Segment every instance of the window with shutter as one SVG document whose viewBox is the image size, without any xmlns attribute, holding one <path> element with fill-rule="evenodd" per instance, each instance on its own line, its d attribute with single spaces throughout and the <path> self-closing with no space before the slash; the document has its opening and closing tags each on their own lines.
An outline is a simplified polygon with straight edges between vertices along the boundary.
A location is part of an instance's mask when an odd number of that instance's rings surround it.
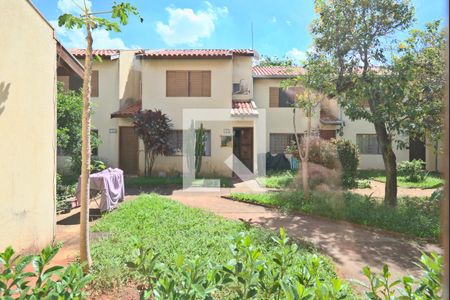
<svg viewBox="0 0 450 300">
<path fill-rule="evenodd" d="M 166 71 L 166 97 L 211 97 L 211 71 Z"/>
<path fill-rule="evenodd" d="M 171 130 L 169 134 L 168 140 L 169 148 L 169 155 L 174 156 L 180 156 L 182 155 L 183 143 L 183 131 L 181 130 Z"/>
<path fill-rule="evenodd" d="M 269 90 L 269 107 L 279 107 L 279 92 L 280 88 L 278 87 L 270 87 Z"/>
<path fill-rule="evenodd" d="M 99 97 L 99 71 L 97 70 L 93 70 L 91 76 L 91 97 Z"/>
</svg>

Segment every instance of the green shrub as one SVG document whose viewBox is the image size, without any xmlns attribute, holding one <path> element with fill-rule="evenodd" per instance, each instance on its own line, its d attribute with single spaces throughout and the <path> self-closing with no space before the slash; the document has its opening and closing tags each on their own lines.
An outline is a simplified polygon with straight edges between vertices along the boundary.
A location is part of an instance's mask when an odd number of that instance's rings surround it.
<svg viewBox="0 0 450 300">
<path fill-rule="evenodd" d="M 443 261 L 442 256 L 432 253 L 430 255 L 422 254 L 419 266 L 423 272 L 423 276 L 417 279 L 412 276 L 406 276 L 399 280 L 392 282 L 389 281 L 391 275 L 388 266 L 384 265 L 382 272 L 379 274 L 373 273 L 369 267 L 365 267 L 363 270 L 364 275 L 369 279 L 369 286 L 359 283 L 369 291 L 364 292 L 368 299 L 382 299 L 380 296 L 383 295 L 383 299 L 435 299 L 442 299 L 442 291 L 441 282 L 443 266 Z"/>
<path fill-rule="evenodd" d="M 426 171 L 424 169 L 425 162 L 419 159 L 419 160 L 413 159 L 415 160 L 409 161 L 404 161 L 398 164 L 398 170 L 400 175 L 404 176 L 407 181 L 414 182 L 420 182 L 424 181 L 426 175 Z"/>
<path fill-rule="evenodd" d="M 150 298 L 159 299 L 310 299 L 349 299 L 353 298 L 352 292 L 347 283 L 335 277 L 327 277 L 326 268 L 323 260 L 317 255 L 302 256 L 300 262 L 294 259 L 298 252 L 297 244 L 291 243 L 284 230 L 280 228 L 280 237 L 273 237 L 272 245 L 273 251 L 269 252 L 264 251 L 254 243 L 249 235 L 242 233 L 233 238 L 233 242 L 228 247 L 232 259 L 225 263 L 209 261 L 199 257 L 186 261 L 181 254 L 173 265 L 157 263 L 158 255 L 153 255 L 139 247 L 134 261 L 127 263 L 131 269 L 137 271 L 147 279 L 147 287 L 142 295 L 145 300 Z"/>
<path fill-rule="evenodd" d="M 59 250 L 60 246 L 53 247 L 48 245 L 37 255 L 16 256 L 13 259 L 14 251 L 10 246 L 0 253 L 0 299 L 77 299 L 84 298 L 85 294 L 83 288 L 92 280 L 92 276 L 84 274 L 82 268 L 79 264 L 71 264 L 67 267 L 57 266 L 47 267 Z M 33 268 L 33 271 L 24 271 L 30 264 Z"/>
<path fill-rule="evenodd" d="M 343 139 L 336 139 L 331 142 L 336 146 L 337 155 L 341 165 L 342 169 L 342 173 L 341 178 L 343 187 L 350 188 L 356 186 L 357 171 L 359 163 L 359 151 L 356 145 L 351 142 L 351 141 Z"/>
<path fill-rule="evenodd" d="M 56 185 L 56 211 L 59 212 L 70 210 L 72 204 L 71 203 L 68 199 L 74 197 L 76 192 L 76 188 L 77 184 L 63 184 L 62 179 L 60 174 L 57 174 Z"/>
<path fill-rule="evenodd" d="M 273 252 L 263 253 L 259 247 L 253 243 L 249 235 L 241 232 L 228 247 L 233 258 L 226 263 L 219 263 L 207 260 L 201 257 L 186 261 L 183 256 L 179 255 L 174 264 L 159 263 L 159 254 L 153 255 L 150 250 L 146 250 L 140 245 L 135 252 L 134 260 L 127 263 L 128 267 L 133 271 L 139 273 L 146 281 L 145 287 L 141 293 L 141 299 L 357 299 L 346 282 L 334 277 L 323 276 L 323 261 L 317 256 L 304 256 L 301 260 L 295 263 L 293 259 L 298 251 L 297 245 L 290 242 L 283 229 L 280 229 L 280 237 L 273 237 Z M 438 299 L 442 298 L 441 280 L 443 265 L 443 260 L 441 256 L 431 252 L 430 256 L 423 254 L 418 265 L 424 273 L 417 279 L 412 276 L 405 276 L 401 280 L 389 282 L 391 276 L 388 266 L 384 265 L 381 274 L 376 274 L 368 267 L 364 267 L 362 271 L 369 281 L 369 285 L 359 282 L 364 288 L 364 293 L 367 299 Z"/>
<path fill-rule="evenodd" d="M 104 162 L 100 160 L 92 160 L 91 163 L 90 167 L 90 171 L 91 173 L 95 173 L 100 172 L 106 169 L 107 169 L 107 164 Z"/>
<path fill-rule="evenodd" d="M 435 202 L 440 203 L 444 198 L 444 189 L 441 187 L 432 192 L 434 193 L 430 196 L 430 200 L 431 202 Z"/>
<path fill-rule="evenodd" d="M 277 207 L 283 210 L 291 210 L 336 219 L 345 220 L 354 223 L 425 238 L 436 240 L 440 234 L 440 201 L 431 201 L 427 198 L 409 197 L 402 197 L 398 199 L 398 205 L 394 208 L 385 205 L 380 201 L 369 196 L 364 196 L 349 192 L 339 193 L 335 191 L 330 192 L 314 191 L 311 195 L 308 201 L 300 190 L 295 192 L 255 194 L 230 194 L 231 198 L 242 201 L 262 204 Z"/>
</svg>

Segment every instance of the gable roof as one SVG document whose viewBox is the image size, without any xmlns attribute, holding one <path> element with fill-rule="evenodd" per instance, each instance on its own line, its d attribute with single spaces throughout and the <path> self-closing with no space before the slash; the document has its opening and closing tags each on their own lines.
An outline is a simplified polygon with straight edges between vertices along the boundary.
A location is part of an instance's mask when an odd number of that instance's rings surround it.
<svg viewBox="0 0 450 300">
<path fill-rule="evenodd" d="M 157 50 L 142 50 L 140 53 L 142 57 L 159 58 L 231 58 L 234 56 L 255 56 L 255 51 L 248 49 L 159 49 Z"/>
<path fill-rule="evenodd" d="M 259 115 L 255 102 L 251 100 L 233 100 L 232 103 L 231 116 L 234 117 L 256 117 Z"/>
<path fill-rule="evenodd" d="M 301 67 L 296 67 L 274 66 L 254 66 L 252 71 L 254 79 L 255 78 L 287 78 L 297 76 L 303 74 L 304 74 L 304 69 Z"/>
</svg>

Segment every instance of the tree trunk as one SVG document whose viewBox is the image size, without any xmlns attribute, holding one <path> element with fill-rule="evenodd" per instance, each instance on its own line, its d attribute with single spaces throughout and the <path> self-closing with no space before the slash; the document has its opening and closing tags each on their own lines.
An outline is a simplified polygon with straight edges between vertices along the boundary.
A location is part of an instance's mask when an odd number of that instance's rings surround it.
<svg viewBox="0 0 450 300">
<path fill-rule="evenodd" d="M 384 199 L 384 203 L 393 206 L 397 206 L 397 171 L 396 156 L 393 150 L 392 139 L 388 134 L 385 125 L 382 123 L 375 123 L 375 128 L 377 135 L 378 142 L 380 146 L 384 163 L 386 174 L 385 195 Z"/>
<path fill-rule="evenodd" d="M 82 149 L 81 157 L 82 161 L 81 168 L 80 203 L 81 204 L 80 215 L 80 260 L 84 265 L 85 272 L 88 272 L 92 264 L 90 253 L 89 238 L 89 196 L 90 189 L 89 185 L 90 163 L 91 154 L 90 139 L 90 86 L 92 67 L 92 45 L 93 41 L 89 22 L 86 22 L 86 39 L 87 43 L 85 64 L 84 65 L 85 68 L 83 82 L 83 103 L 82 126 Z"/>
<path fill-rule="evenodd" d="M 309 199 L 310 192 L 309 189 L 309 176 L 308 171 L 309 173 L 308 166 L 308 161 L 304 159 L 302 161 L 302 183 L 304 191 L 304 195 L 306 199 Z"/>
</svg>

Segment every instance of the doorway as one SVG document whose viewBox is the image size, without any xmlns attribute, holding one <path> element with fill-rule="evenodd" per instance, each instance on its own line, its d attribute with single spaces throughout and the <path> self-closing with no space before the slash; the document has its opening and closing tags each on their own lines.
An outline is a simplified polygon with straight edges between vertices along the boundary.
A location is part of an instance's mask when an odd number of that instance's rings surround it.
<svg viewBox="0 0 450 300">
<path fill-rule="evenodd" d="M 253 128 L 249 127 L 244 128 L 233 128 L 234 135 L 233 142 L 233 153 L 251 172 L 255 171 L 253 169 Z"/>
<path fill-rule="evenodd" d="M 138 162 L 139 158 L 138 145 L 138 139 L 135 133 L 134 127 L 119 127 L 119 168 L 123 170 L 124 174 L 129 175 L 138 175 Z"/>
<path fill-rule="evenodd" d="M 416 139 L 410 139 L 409 150 L 409 160 L 411 161 L 415 159 L 419 159 L 424 161 L 425 163 L 426 159 L 426 150 L 425 143 L 418 138 L 414 138 Z"/>
</svg>

